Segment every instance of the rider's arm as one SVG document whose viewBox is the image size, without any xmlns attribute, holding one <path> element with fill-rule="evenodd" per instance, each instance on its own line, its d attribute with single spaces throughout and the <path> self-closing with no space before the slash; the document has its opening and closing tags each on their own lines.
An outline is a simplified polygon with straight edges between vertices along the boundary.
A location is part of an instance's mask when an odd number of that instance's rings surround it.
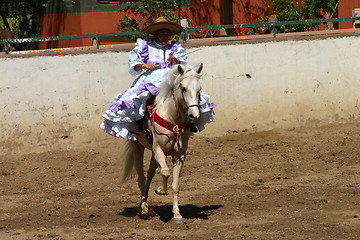
<svg viewBox="0 0 360 240">
<path fill-rule="evenodd" d="M 133 76 L 135 76 L 141 73 L 141 68 L 138 68 L 141 66 L 135 67 L 138 65 L 144 64 L 141 57 L 142 47 L 142 39 L 138 39 L 135 44 L 135 46 L 132 50 L 129 55 L 129 62 L 128 60 L 129 68 L 129 73 Z"/>
</svg>

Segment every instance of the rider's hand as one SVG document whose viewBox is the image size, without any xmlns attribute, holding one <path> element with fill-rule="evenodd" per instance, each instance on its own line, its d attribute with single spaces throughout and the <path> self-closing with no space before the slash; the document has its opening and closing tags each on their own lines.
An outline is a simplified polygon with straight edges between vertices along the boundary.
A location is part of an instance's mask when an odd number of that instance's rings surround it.
<svg viewBox="0 0 360 240">
<path fill-rule="evenodd" d="M 151 70 L 155 70 L 158 66 L 159 65 L 151 64 L 143 64 L 142 68 L 144 69 Z"/>
<path fill-rule="evenodd" d="M 177 60 L 174 56 L 170 56 L 168 60 L 170 64 L 170 66 L 172 66 L 180 63 L 178 59 Z"/>
<path fill-rule="evenodd" d="M 137 71 L 141 69 L 152 70 L 154 70 L 159 66 L 155 64 L 137 64 L 134 69 Z"/>
</svg>

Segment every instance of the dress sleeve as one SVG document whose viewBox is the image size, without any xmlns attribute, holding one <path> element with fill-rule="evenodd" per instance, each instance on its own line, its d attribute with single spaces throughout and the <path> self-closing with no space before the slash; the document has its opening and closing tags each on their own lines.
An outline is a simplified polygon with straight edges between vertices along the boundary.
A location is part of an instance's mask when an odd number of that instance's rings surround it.
<svg viewBox="0 0 360 240">
<path fill-rule="evenodd" d="M 186 51 L 182 46 L 180 41 L 177 41 L 176 43 L 177 47 L 173 55 L 181 62 L 179 63 L 185 65 L 187 62 L 188 55 L 187 55 Z"/>
<path fill-rule="evenodd" d="M 142 57 L 141 59 L 142 45 L 142 39 L 137 39 L 135 46 L 130 53 L 129 58 L 129 62 L 128 60 L 129 66 L 129 73 L 134 77 L 142 72 L 141 70 L 136 71 L 134 68 L 137 64 L 143 64 Z"/>
</svg>

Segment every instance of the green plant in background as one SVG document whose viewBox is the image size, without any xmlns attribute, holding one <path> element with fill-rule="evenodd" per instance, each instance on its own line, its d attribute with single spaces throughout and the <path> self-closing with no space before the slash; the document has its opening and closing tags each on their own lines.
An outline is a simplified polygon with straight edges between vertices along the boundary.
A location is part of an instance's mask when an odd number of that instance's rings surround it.
<svg viewBox="0 0 360 240">
<path fill-rule="evenodd" d="M 32 0 L 17 0 L 19 1 L 0 0 L 0 30 L 4 30 L 11 31 L 14 37 L 17 38 L 31 37 L 33 35 L 37 33 L 36 13 L 37 7 L 44 1 Z"/>
<path fill-rule="evenodd" d="M 305 19 L 320 19 L 324 18 L 328 19 L 332 18 L 337 15 L 337 8 L 340 1 L 341 0 L 305 0 L 302 5 L 301 10 L 302 14 Z M 333 29 L 333 23 L 327 23 L 327 29 Z"/>
<path fill-rule="evenodd" d="M 326 18 L 332 18 L 337 12 L 337 7 L 340 1 L 341 0 L 305 0 L 302 6 L 301 10 L 304 17 L 310 19 L 320 19 L 325 17 Z"/>
<path fill-rule="evenodd" d="M 43 3 L 47 2 L 47 0 L 19 0 L 15 1 L 7 0 L 0 0 L 0 31 L 6 31 L 11 32 L 11 38 L 25 38 L 36 37 L 38 32 L 37 27 L 37 23 L 36 18 L 37 10 L 41 7 Z M 37 43 L 24 43 L 22 44 L 13 44 L 12 46 L 17 50 L 33 49 L 37 49 Z"/>
<path fill-rule="evenodd" d="M 278 21 L 295 21 L 305 19 L 316 19 L 331 18 L 337 15 L 337 7 L 340 1 L 341 0 L 303 0 L 301 6 L 291 0 L 269 0 L 269 3 L 266 8 L 266 17 L 259 17 L 260 22 L 269 22 L 269 15 L 276 15 Z M 308 24 L 304 25 L 299 25 L 277 26 L 277 32 L 283 33 L 290 32 L 298 32 L 310 30 L 314 30 L 319 28 L 319 24 Z M 269 33 L 271 28 L 267 27 L 261 29 L 261 32 Z M 332 23 L 327 23 L 327 29 L 332 28 Z"/>
<path fill-rule="evenodd" d="M 155 21 L 155 19 L 161 16 L 170 21 L 178 21 L 179 19 L 177 12 L 179 8 L 183 5 L 183 0 L 143 0 L 135 2 L 131 2 L 124 0 L 120 0 L 120 12 L 127 13 L 124 17 L 120 19 L 118 27 L 118 31 L 140 31 L 141 28 Z M 144 38 L 145 36 L 133 35 L 129 37 L 129 41 L 135 41 L 139 37 Z"/>
<path fill-rule="evenodd" d="M 274 14 L 276 14 L 277 20 L 278 21 L 294 21 L 301 20 L 302 16 L 301 11 L 297 3 L 296 3 L 291 0 L 270 0 L 270 4 L 269 9 L 272 8 L 273 15 Z M 291 25 L 287 26 L 281 26 L 277 27 L 277 31 L 282 33 L 291 32 L 297 32 L 306 31 L 308 26 L 309 25 Z"/>
</svg>

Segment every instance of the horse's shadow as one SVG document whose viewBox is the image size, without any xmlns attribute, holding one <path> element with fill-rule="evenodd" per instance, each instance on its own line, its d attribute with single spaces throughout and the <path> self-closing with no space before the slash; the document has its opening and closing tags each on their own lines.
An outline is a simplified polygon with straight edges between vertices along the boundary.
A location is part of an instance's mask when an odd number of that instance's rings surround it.
<svg viewBox="0 0 360 240">
<path fill-rule="evenodd" d="M 216 210 L 224 206 L 222 205 L 213 205 L 200 207 L 190 204 L 188 204 L 183 206 L 179 206 L 181 214 L 182 215 L 184 219 L 209 219 L 209 217 L 212 213 L 213 210 Z M 161 221 L 165 222 L 169 222 L 172 218 L 173 217 L 172 210 L 172 205 L 162 205 L 160 206 L 151 206 L 155 213 L 159 216 Z M 122 216 L 129 217 L 135 217 L 137 216 L 139 211 L 139 207 L 135 207 L 131 208 L 125 207 L 125 209 L 117 214 Z"/>
</svg>

